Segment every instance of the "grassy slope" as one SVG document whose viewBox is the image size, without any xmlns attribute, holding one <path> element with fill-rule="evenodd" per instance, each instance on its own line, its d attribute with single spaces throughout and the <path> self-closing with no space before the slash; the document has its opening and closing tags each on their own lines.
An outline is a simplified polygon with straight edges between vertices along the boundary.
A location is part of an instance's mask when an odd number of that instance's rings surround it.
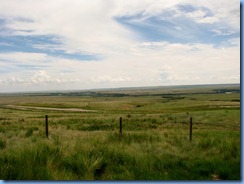
<svg viewBox="0 0 244 184">
<path fill-rule="evenodd" d="M 126 180 L 209 180 L 213 179 L 234 180 L 240 180 L 240 94 L 235 92 L 231 94 L 221 93 L 215 93 L 213 89 L 220 89 L 214 87 L 203 88 L 157 89 L 152 89 L 136 91 L 116 91 L 127 95 L 119 97 L 116 96 L 114 91 L 101 92 L 92 97 L 88 96 L 8 96 L 0 97 L 0 179 L 54 179 L 65 180 L 76 179 L 92 180 L 96 179 L 103 180 L 117 179 Z M 20 110 L 8 109 L 3 106 L 8 104 L 48 107 L 77 108 L 98 110 L 98 113 L 80 113 L 32 110 Z M 46 141 L 45 134 L 45 114 L 49 114 L 50 136 Z M 189 116 L 193 117 L 193 141 L 189 141 Z M 119 138 L 119 117 L 123 117 L 123 137 Z"/>
</svg>

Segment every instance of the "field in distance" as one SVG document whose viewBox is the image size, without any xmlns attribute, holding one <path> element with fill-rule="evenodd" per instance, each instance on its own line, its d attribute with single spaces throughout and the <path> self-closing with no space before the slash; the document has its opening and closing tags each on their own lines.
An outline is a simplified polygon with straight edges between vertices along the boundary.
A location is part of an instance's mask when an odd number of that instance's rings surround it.
<svg viewBox="0 0 244 184">
<path fill-rule="evenodd" d="M 24 180 L 28 179 L 69 180 L 240 180 L 240 84 L 235 84 L 221 85 L 177 86 L 165 87 L 128 88 L 72 91 L 0 94 L 0 178 L 5 180 L 12 179 Z M 192 141 L 189 140 L 189 126 L 190 116 L 193 120 Z M 48 115 L 49 136 L 47 140 L 45 129 L 45 115 Z M 122 116 L 123 131 L 121 136 L 119 132 L 119 120 Z"/>
</svg>

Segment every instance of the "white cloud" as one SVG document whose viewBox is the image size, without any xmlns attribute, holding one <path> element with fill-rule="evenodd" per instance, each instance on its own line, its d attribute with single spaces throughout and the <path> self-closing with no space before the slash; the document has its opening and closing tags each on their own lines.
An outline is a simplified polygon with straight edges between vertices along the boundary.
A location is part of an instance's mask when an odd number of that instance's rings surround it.
<svg viewBox="0 0 244 184">
<path fill-rule="evenodd" d="M 0 60 L 7 61 L 11 63 L 11 62 L 15 62 L 21 64 L 21 63 L 25 64 L 30 63 L 34 63 L 42 61 L 49 59 L 48 58 L 47 54 L 39 53 L 34 53 L 18 52 L 8 52 L 6 53 L 0 53 Z"/>
<path fill-rule="evenodd" d="M 35 84 L 38 84 L 43 82 L 47 83 L 45 82 L 49 82 L 51 81 L 51 77 L 48 75 L 46 71 L 41 71 L 43 70 L 36 72 L 33 77 L 31 77 L 30 81 Z"/>
<path fill-rule="evenodd" d="M 212 24 L 220 21 L 219 20 L 217 17 L 216 17 L 203 17 L 197 21 L 200 23 Z"/>
<path fill-rule="evenodd" d="M 91 79 L 94 81 L 97 82 L 121 82 L 130 81 L 130 78 L 128 77 L 116 77 L 109 75 L 99 75 L 101 76 L 97 76 Z"/>
<path fill-rule="evenodd" d="M 59 89 L 66 88 L 75 89 L 105 87 L 134 86 L 157 85 L 184 84 L 239 82 L 240 58 L 238 39 L 226 40 L 226 43 L 233 43 L 231 47 L 217 48 L 210 44 L 188 44 L 172 43 L 160 41 L 150 42 L 139 40 L 137 34 L 116 22 L 115 17 L 134 15 L 138 13 L 144 14 L 139 21 L 144 21 L 147 17 L 161 15 L 165 10 L 174 9 L 177 4 L 191 4 L 195 7 L 204 7 L 211 10 L 212 15 L 208 15 L 204 9 L 197 10 L 187 14 L 175 9 L 175 16 L 186 16 L 201 24 L 210 24 L 225 22 L 226 29 L 216 29 L 212 30 L 216 35 L 229 35 L 240 30 L 238 13 L 239 7 L 239 2 L 220 0 L 215 1 L 209 0 L 200 1 L 186 0 L 177 0 L 171 1 L 159 0 L 155 1 L 149 0 L 133 0 L 129 1 L 119 0 L 96 0 L 84 1 L 74 0 L 70 1 L 52 0 L 33 1 L 29 0 L 18 1 L 14 0 L 0 1 L 0 17 L 7 20 L 6 28 L 9 30 L 0 34 L 25 35 L 37 35 L 41 36 L 52 35 L 62 44 L 32 43 L 32 47 L 43 50 L 61 50 L 66 53 L 91 54 L 101 55 L 103 59 L 96 61 L 82 61 L 78 59 L 69 59 L 58 56 L 51 56 L 46 53 L 17 52 L 0 53 L 0 84 L 4 86 L 2 91 L 26 90 L 30 89 L 37 90 L 50 89 Z M 185 29 L 177 25 L 173 28 L 179 31 Z"/>
<path fill-rule="evenodd" d="M 166 85 L 209 83 L 239 82 L 238 75 L 240 64 L 239 52 L 236 47 L 216 48 L 210 45 L 200 44 L 189 45 L 179 44 L 172 44 L 164 42 L 152 42 L 146 43 L 134 45 L 132 51 L 125 54 L 121 54 L 116 57 L 114 56 L 103 61 L 93 62 L 89 62 L 51 57 L 49 62 L 47 62 L 45 56 L 40 63 L 45 63 L 48 67 L 43 70 L 26 70 L 5 74 L 0 74 L 0 79 L 5 82 L 3 91 L 19 85 L 26 86 L 21 90 L 34 89 L 49 89 L 73 89 L 105 87 L 135 86 Z M 214 79 L 209 76 L 216 76 Z"/>
<path fill-rule="evenodd" d="M 221 29 L 216 29 L 210 30 L 216 34 L 213 36 L 223 36 L 224 35 L 225 36 L 230 35 L 236 33 L 233 31 L 226 30 L 226 28 L 219 28 Z"/>
<path fill-rule="evenodd" d="M 199 19 L 203 18 L 206 14 L 206 12 L 201 10 L 197 10 L 189 13 L 187 13 L 187 16 L 192 18 L 195 19 Z"/>
</svg>

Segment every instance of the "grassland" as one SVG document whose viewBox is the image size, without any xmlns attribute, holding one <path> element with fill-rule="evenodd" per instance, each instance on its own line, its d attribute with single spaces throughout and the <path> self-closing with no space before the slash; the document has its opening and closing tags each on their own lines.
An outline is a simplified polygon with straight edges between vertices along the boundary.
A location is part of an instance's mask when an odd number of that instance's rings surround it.
<svg viewBox="0 0 244 184">
<path fill-rule="evenodd" d="M 240 85 L 211 85 L 209 86 L 187 86 L 169 87 L 103 90 L 45 93 L 5 94 L 0 95 L 0 179 L 9 180 L 240 180 Z M 49 139 L 46 138 L 45 129 L 45 115 L 49 115 Z M 192 141 L 189 141 L 189 118 L 193 117 L 193 130 Z M 119 135 L 119 117 L 123 117 L 123 136 Z M 72 109 L 91 110 L 82 112 L 72 111 Z M 52 108 L 67 109 L 67 111 Z"/>
</svg>

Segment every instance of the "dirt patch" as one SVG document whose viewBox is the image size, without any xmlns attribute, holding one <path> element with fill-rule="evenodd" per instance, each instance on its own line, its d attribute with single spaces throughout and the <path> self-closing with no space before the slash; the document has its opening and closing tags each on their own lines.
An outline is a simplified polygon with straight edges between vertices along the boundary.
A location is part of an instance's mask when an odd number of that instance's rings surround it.
<svg viewBox="0 0 244 184">
<path fill-rule="evenodd" d="M 94 110 L 79 109 L 77 108 L 54 108 L 44 107 L 40 107 L 24 106 L 10 105 L 6 105 L 3 107 L 8 108 L 14 109 L 27 110 L 45 110 L 60 111 L 76 112 L 98 112 Z"/>
</svg>

